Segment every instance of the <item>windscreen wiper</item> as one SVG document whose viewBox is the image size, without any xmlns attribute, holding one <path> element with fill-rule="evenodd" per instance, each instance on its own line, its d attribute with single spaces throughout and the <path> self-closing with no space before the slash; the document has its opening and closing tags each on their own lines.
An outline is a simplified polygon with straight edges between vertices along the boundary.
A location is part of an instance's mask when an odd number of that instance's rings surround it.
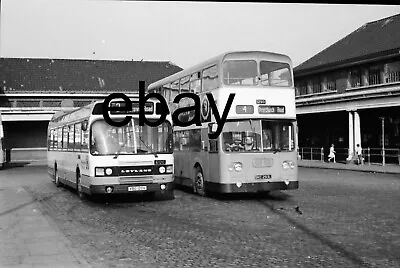
<svg viewBox="0 0 400 268">
<path fill-rule="evenodd" d="M 158 155 L 154 152 L 153 152 L 152 148 L 143 141 L 141 136 L 139 134 L 139 138 L 141 142 L 145 145 L 148 150 L 149 148 L 149 150 L 153 155 L 154 153 L 154 155 L 157 159 Z M 149 151 L 142 150 L 142 151 L 147 152 Z"/>
<path fill-rule="evenodd" d="M 120 154 L 121 150 L 126 146 L 126 143 L 125 143 L 121 145 L 120 145 L 119 149 L 118 149 L 113 158 L 113 159 L 117 159 Z"/>
<path fill-rule="evenodd" d="M 281 152 L 281 150 L 282 149 L 278 148 L 274 150 L 273 153 L 274 154 L 278 153 L 276 152 Z"/>
</svg>

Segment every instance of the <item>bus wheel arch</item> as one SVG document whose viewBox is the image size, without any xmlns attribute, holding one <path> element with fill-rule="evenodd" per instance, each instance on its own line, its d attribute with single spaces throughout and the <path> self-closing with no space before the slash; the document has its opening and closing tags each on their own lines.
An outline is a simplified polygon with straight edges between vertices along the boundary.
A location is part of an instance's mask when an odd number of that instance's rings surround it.
<svg viewBox="0 0 400 268">
<path fill-rule="evenodd" d="M 193 187 L 194 193 L 196 193 L 201 196 L 206 196 L 206 192 L 205 185 L 204 174 L 201 165 L 198 163 L 197 162 L 194 166 L 194 176 Z"/>
</svg>

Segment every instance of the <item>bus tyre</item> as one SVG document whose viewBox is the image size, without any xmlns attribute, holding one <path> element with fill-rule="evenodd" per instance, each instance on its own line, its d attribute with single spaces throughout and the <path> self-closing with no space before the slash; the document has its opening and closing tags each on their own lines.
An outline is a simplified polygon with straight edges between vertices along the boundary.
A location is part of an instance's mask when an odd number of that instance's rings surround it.
<svg viewBox="0 0 400 268">
<path fill-rule="evenodd" d="M 83 191 L 81 183 L 81 179 L 79 174 L 77 174 L 77 182 L 76 180 L 77 188 L 77 194 L 79 198 L 80 199 L 84 199 L 85 197 L 85 193 Z"/>
<path fill-rule="evenodd" d="M 62 186 L 60 181 L 59 178 L 58 174 L 57 169 L 55 169 L 54 174 L 54 182 L 56 186 L 57 187 L 58 187 Z"/>
<path fill-rule="evenodd" d="M 196 193 L 201 196 L 206 196 L 205 186 L 203 173 L 200 167 L 196 167 L 194 182 L 194 189 L 195 193 Z"/>
</svg>

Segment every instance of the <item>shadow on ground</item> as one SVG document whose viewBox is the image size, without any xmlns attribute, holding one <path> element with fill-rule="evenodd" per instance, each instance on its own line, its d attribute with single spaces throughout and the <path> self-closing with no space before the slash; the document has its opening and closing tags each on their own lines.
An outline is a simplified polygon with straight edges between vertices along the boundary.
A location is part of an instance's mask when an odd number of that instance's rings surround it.
<svg viewBox="0 0 400 268">
<path fill-rule="evenodd" d="M 10 169 L 23 167 L 31 163 L 29 162 L 13 162 L 9 163 L 4 163 L 4 164 L 2 168 L 4 170 Z"/>
</svg>

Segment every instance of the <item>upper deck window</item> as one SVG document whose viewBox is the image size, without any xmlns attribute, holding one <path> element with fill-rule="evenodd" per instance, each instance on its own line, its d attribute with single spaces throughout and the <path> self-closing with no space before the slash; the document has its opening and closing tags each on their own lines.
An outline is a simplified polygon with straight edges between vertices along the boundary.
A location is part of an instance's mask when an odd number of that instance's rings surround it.
<svg viewBox="0 0 400 268">
<path fill-rule="evenodd" d="M 256 85 L 257 83 L 258 72 L 257 69 L 257 62 L 253 60 L 228 60 L 223 63 L 223 83 L 226 85 Z"/>
<path fill-rule="evenodd" d="M 214 89 L 218 87 L 218 69 L 217 65 L 214 65 L 210 67 L 203 70 L 202 75 L 202 91 L 206 91 Z"/>
<path fill-rule="evenodd" d="M 292 80 L 291 71 L 290 67 L 288 63 L 268 61 L 260 61 L 260 65 L 261 85 L 265 86 L 269 86 L 288 87 L 292 86 Z"/>
</svg>

